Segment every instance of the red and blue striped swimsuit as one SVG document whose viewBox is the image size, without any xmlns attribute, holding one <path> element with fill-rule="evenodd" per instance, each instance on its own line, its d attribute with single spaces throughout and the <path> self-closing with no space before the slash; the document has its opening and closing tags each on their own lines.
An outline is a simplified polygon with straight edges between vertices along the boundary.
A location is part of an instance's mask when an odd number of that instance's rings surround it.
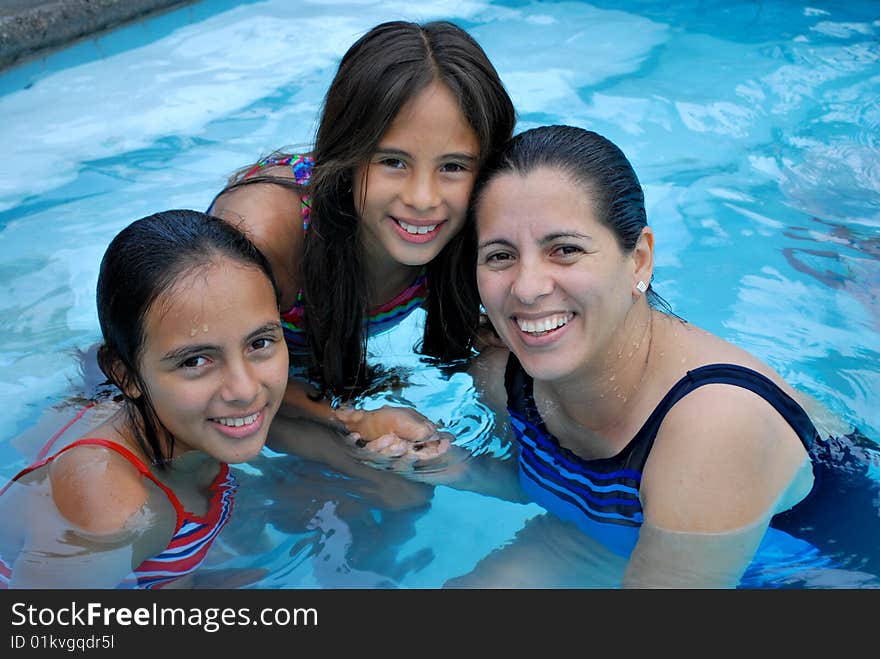
<svg viewBox="0 0 880 659">
<path fill-rule="evenodd" d="M 152 481 L 166 493 L 176 513 L 175 529 L 166 549 L 156 556 L 143 561 L 118 587 L 129 589 L 154 589 L 161 588 L 194 571 L 202 564 L 210 547 L 231 516 L 237 482 L 226 463 L 221 463 L 219 471 L 209 487 L 210 497 L 206 514 L 199 515 L 186 511 L 174 492 L 155 477 L 141 460 L 125 447 L 105 439 L 85 438 L 74 442 L 48 457 L 42 459 L 21 471 L 0 491 L 0 496 L 13 483 L 25 475 L 48 464 L 63 452 L 77 446 L 102 446 L 115 451 L 130 461 L 141 474 Z M 11 565 L 0 556 L 0 589 L 8 588 L 12 574 Z"/>
</svg>

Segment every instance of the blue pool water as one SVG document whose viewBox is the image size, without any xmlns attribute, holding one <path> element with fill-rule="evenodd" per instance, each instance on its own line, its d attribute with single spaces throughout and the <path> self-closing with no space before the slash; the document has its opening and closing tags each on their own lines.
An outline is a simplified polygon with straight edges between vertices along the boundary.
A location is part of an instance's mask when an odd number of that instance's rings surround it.
<svg viewBox="0 0 880 659">
<path fill-rule="evenodd" d="M 133 219 L 169 207 L 205 208 L 230 172 L 281 145 L 307 146 L 313 136 L 319 105 L 341 54 L 362 33 L 381 20 L 446 18 L 458 22 L 477 38 L 495 63 L 519 111 L 518 130 L 545 123 L 571 123 L 594 129 L 618 143 L 630 157 L 645 187 L 649 218 L 657 234 L 656 288 L 681 316 L 759 355 L 794 385 L 822 401 L 846 428 L 855 427 L 876 443 L 880 435 L 880 8 L 874 0 L 844 3 L 775 1 L 485 2 L 296 2 L 202 2 L 85 42 L 0 75 L 0 354 L 0 404 L 8 416 L 0 434 L 0 483 L 24 465 L 29 448 L 21 433 L 37 424 L 54 429 L 71 411 L 45 412 L 83 387 L 75 350 L 90 347 L 99 336 L 93 298 L 99 260 L 112 235 Z M 250 467 L 237 468 L 243 482 L 236 516 L 213 553 L 203 583 L 249 587 L 436 587 L 469 571 L 484 556 L 518 538 L 539 538 L 570 558 L 538 585 L 613 586 L 615 561 L 562 530 L 548 531 L 538 508 L 451 489 L 335 472 L 317 463 L 267 454 Z M 407 386 L 372 396 L 366 404 L 410 403 L 453 432 L 463 447 L 504 459 L 506 454 L 466 375 L 444 373 L 421 364 L 403 350 L 418 333 L 419 315 L 371 346 L 378 357 L 404 374 Z M 823 556 L 811 556 L 812 576 L 794 578 L 784 569 L 763 578 L 768 586 L 841 587 L 862 583 L 858 560 L 831 571 Z"/>
</svg>

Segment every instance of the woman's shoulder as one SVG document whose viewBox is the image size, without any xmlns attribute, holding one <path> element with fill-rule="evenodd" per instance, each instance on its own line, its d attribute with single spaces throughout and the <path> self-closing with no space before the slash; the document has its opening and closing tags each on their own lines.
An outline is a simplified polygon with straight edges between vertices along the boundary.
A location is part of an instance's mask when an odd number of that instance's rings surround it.
<svg viewBox="0 0 880 659">
<path fill-rule="evenodd" d="M 656 347 L 658 353 L 663 355 L 659 365 L 660 371 L 667 374 L 667 379 L 684 377 L 685 373 L 706 367 L 718 365 L 729 365 L 757 373 L 769 379 L 787 394 L 796 398 L 796 392 L 775 369 L 765 361 L 745 349 L 702 328 L 673 318 L 669 318 L 663 331 L 663 336 Z"/>
<path fill-rule="evenodd" d="M 683 427 L 698 423 L 697 427 L 713 428 L 722 425 L 726 428 L 744 428 L 757 422 L 768 424 L 786 423 L 777 410 L 777 403 L 790 398 L 803 408 L 807 409 L 810 397 L 794 388 L 778 371 L 765 361 L 748 351 L 697 326 L 683 324 L 670 331 L 667 327 L 656 347 L 658 358 L 653 370 L 651 397 L 659 400 L 673 390 L 684 386 L 688 389 L 667 412 L 665 425 L 671 426 L 677 423 Z"/>
<path fill-rule="evenodd" d="M 694 384 L 665 411 L 645 473 L 643 483 L 647 496 L 653 497 L 652 514 L 663 523 L 686 525 L 681 511 L 687 511 L 687 530 L 716 531 L 735 528 L 753 521 L 760 512 L 769 510 L 779 493 L 806 458 L 806 452 L 797 432 L 768 399 L 779 395 L 764 386 L 767 379 L 797 401 L 796 391 L 768 364 L 746 351 L 699 328 L 690 327 L 676 331 L 675 342 L 668 342 L 660 370 L 664 390 L 690 373 L 689 380 Z"/>
</svg>

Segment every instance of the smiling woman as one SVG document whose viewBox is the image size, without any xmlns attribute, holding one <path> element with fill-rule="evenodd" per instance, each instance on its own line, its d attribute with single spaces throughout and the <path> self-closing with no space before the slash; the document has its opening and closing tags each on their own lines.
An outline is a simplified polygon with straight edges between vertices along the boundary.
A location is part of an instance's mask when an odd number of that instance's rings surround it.
<svg viewBox="0 0 880 659">
<path fill-rule="evenodd" d="M 788 538 L 788 546 L 803 549 L 827 520 L 814 511 L 840 509 L 830 501 L 841 499 L 839 474 L 847 474 L 850 485 L 876 494 L 869 463 L 832 458 L 859 455 L 838 438 L 821 437 L 806 410 L 816 405 L 785 382 L 774 370 L 748 352 L 651 305 L 655 232 L 648 226 L 641 184 L 620 148 L 596 133 L 571 126 L 548 126 L 521 132 L 478 184 L 475 193 L 477 284 L 487 317 L 507 348 L 489 348 L 480 359 L 490 401 L 507 408 L 517 441 L 520 480 L 524 491 L 537 503 L 626 561 L 621 584 L 633 587 L 737 587 L 762 544 Z M 521 552 L 513 545 L 497 551 L 457 584 L 506 586 L 530 584 L 511 582 L 505 559 Z M 870 505 L 850 513 L 864 516 L 857 534 L 880 538 L 880 525 Z M 824 535 L 847 547 L 863 543 L 851 532 L 844 536 Z M 540 584 L 542 576 L 531 573 L 520 578 Z"/>
<path fill-rule="evenodd" d="M 102 260 L 97 289 L 98 314 L 104 341 L 97 354 L 102 371 L 123 395 L 121 409 L 99 411 L 106 419 L 73 441 L 60 440 L 67 426 L 49 441 L 36 462 L 19 473 L 0 493 L 0 509 L 6 521 L 0 540 L 0 576 L 8 587 L 147 587 L 180 586 L 197 567 L 231 514 L 236 483 L 227 466 L 257 457 L 265 443 L 269 426 L 280 405 L 286 383 L 288 360 L 278 319 L 277 293 L 268 264 L 248 239 L 224 221 L 193 211 L 168 211 L 133 222 L 113 239 Z"/>
</svg>

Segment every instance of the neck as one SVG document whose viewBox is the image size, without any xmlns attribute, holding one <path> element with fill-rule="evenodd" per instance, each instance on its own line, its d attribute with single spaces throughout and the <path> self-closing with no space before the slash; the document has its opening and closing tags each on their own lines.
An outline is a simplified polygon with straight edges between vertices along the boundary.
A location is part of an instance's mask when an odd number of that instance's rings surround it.
<svg viewBox="0 0 880 659">
<path fill-rule="evenodd" d="M 619 334 L 619 338 L 607 353 L 605 357 L 565 382 L 546 383 L 547 394 L 558 406 L 561 413 L 585 432 L 610 439 L 616 439 L 630 418 L 627 412 L 637 401 L 650 366 L 654 334 L 654 312 L 646 303 L 641 302 L 634 306 Z"/>
<path fill-rule="evenodd" d="M 162 454 L 171 458 L 165 464 L 179 471 L 190 471 L 200 466 L 207 459 L 214 460 L 209 455 L 201 451 L 182 447 L 179 443 L 175 444 L 173 455 L 171 450 L 169 434 L 161 428 L 156 428 L 159 435 L 159 441 L 162 448 Z M 131 425 L 131 421 L 126 410 L 120 409 L 109 422 L 117 436 L 117 440 L 136 455 L 147 465 L 157 467 L 158 463 L 142 448 L 136 438 L 136 434 Z"/>
<path fill-rule="evenodd" d="M 411 284 L 422 266 L 408 266 L 392 260 L 387 260 L 381 263 L 369 263 L 366 267 L 366 280 L 368 284 L 370 307 L 376 307 L 392 299 Z"/>
</svg>

